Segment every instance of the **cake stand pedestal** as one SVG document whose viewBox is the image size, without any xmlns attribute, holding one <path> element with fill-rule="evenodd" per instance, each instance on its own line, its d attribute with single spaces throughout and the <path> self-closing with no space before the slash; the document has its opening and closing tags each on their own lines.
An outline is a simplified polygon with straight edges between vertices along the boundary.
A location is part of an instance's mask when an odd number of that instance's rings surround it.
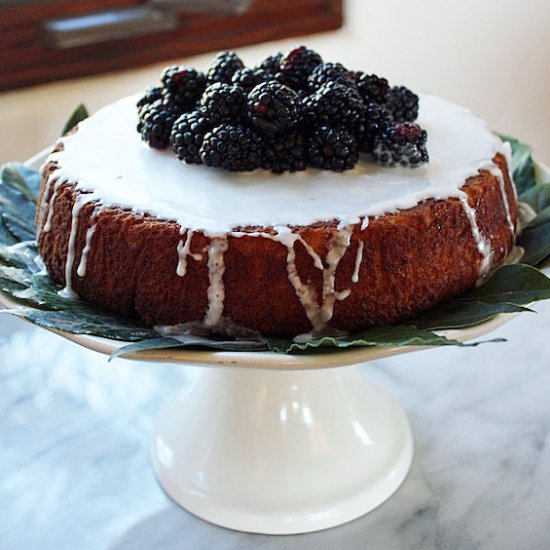
<svg viewBox="0 0 550 550">
<path fill-rule="evenodd" d="M 161 486 L 181 506 L 207 521 L 236 530 L 269 534 L 293 534 L 321 530 L 353 520 L 378 506 L 392 495 L 404 480 L 410 467 L 413 450 L 411 431 L 403 409 L 395 399 L 369 383 L 356 366 L 311 370 L 256 369 L 225 366 L 198 369 L 196 379 L 165 406 L 157 423 L 152 455 L 154 469 Z"/>
</svg>

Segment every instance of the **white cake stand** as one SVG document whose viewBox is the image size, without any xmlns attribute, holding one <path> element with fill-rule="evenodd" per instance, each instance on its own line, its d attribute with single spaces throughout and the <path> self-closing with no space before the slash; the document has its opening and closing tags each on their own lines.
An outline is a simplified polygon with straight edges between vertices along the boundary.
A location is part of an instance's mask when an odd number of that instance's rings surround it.
<svg viewBox="0 0 550 550">
<path fill-rule="evenodd" d="M 403 409 L 393 397 L 368 382 L 359 370 L 359 363 L 425 348 L 416 347 L 355 348 L 302 355 L 281 355 L 268 352 L 226 352 L 185 350 L 157 350 L 128 354 L 126 358 L 207 367 L 194 369 L 193 381 L 168 401 L 157 421 L 152 450 L 152 464 L 159 482 L 169 496 L 188 511 L 212 523 L 241 531 L 269 534 L 294 534 L 320 530 L 346 523 L 372 510 L 388 499 L 400 486 L 409 471 L 413 453 L 411 430 Z M 94 351 L 109 354 L 125 344 L 103 338 L 52 331 Z M 464 341 L 490 332 L 508 320 L 511 315 L 501 315 L 473 328 L 443 332 L 449 337 Z M 0 302 L 8 308 L 16 305 L 0 293 Z"/>
</svg>

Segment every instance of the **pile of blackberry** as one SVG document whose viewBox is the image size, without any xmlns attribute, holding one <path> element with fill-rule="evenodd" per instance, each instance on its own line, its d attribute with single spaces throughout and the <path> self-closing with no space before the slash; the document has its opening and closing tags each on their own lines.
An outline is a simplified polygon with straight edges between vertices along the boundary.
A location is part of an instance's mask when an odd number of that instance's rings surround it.
<svg viewBox="0 0 550 550">
<path fill-rule="evenodd" d="M 418 115 L 418 96 L 403 86 L 391 87 L 385 78 L 359 71 L 351 71 L 339 63 L 324 63 L 320 55 L 303 45 L 284 53 L 279 52 L 266 58 L 256 67 L 246 67 L 235 52 L 221 51 L 213 60 L 206 74 L 191 67 L 175 66 L 166 68 L 162 74 L 160 85 L 149 88 L 137 104 L 139 121 L 137 129 L 144 141 L 154 148 L 164 149 L 170 146 L 179 159 L 184 162 L 223 168 L 232 171 L 251 171 L 261 167 L 276 173 L 300 171 L 309 166 L 339 172 L 353 168 L 362 155 L 368 155 L 382 166 L 416 167 L 429 161 L 426 145 L 427 132 L 414 123 Z"/>
</svg>

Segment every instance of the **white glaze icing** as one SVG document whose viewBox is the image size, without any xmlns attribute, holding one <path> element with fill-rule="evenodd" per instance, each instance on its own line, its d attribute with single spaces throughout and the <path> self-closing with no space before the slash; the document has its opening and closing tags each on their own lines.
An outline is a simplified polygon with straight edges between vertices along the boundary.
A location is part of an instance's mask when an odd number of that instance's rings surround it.
<svg viewBox="0 0 550 550">
<path fill-rule="evenodd" d="M 191 243 L 193 235 L 193 231 L 183 227 L 179 230 L 181 236 L 185 235 L 185 243 L 182 238 L 179 241 L 177 246 L 178 262 L 176 270 L 176 274 L 180 277 L 184 277 L 187 271 L 188 256 L 197 261 L 202 260 L 202 254 L 194 253 L 190 252 Z"/>
<path fill-rule="evenodd" d="M 52 185 L 52 181 L 56 181 L 53 184 L 53 190 L 50 197 L 48 201 L 47 215 L 46 222 L 43 228 L 40 228 L 41 231 L 48 232 L 51 228 L 51 223 L 53 218 L 55 203 L 57 197 L 57 193 L 60 187 L 64 180 L 60 178 L 56 180 L 50 177 L 47 183 L 47 187 L 48 193 Z"/>
<path fill-rule="evenodd" d="M 289 280 L 312 326 L 312 334 L 317 335 L 323 334 L 327 324 L 333 316 L 335 301 L 345 299 L 351 295 L 351 289 L 345 289 L 339 292 L 335 291 L 335 281 L 336 271 L 339 264 L 349 246 L 351 237 L 351 226 L 342 227 L 339 223 L 336 231 L 330 241 L 326 256 L 322 258 L 299 234 L 295 233 L 287 226 L 276 226 L 273 233 L 257 232 L 250 233 L 236 232 L 231 235 L 238 237 L 249 236 L 267 238 L 283 245 L 287 250 L 287 271 Z M 295 247 L 297 243 L 301 244 L 312 260 L 313 265 L 322 272 L 322 296 L 318 297 L 313 284 L 303 281 L 298 272 L 296 265 L 296 251 Z"/>
<path fill-rule="evenodd" d="M 77 269 L 77 275 L 82 278 L 86 276 L 88 255 L 89 255 L 92 245 L 93 236 L 96 230 L 97 225 L 96 220 L 99 212 L 99 208 L 95 208 L 90 217 L 90 222 L 91 224 L 86 233 L 85 245 L 82 252 L 80 261 L 79 265 Z"/>
<path fill-rule="evenodd" d="M 489 271 L 493 254 L 490 241 L 483 236 L 479 228 L 475 209 L 469 205 L 467 193 L 462 193 L 459 198 L 471 227 L 473 237 L 477 248 L 481 256 L 480 273 L 479 272 L 481 278 L 485 277 Z"/>
<path fill-rule="evenodd" d="M 76 235 L 78 230 L 79 218 L 82 208 L 89 200 L 89 194 L 81 194 L 76 199 L 73 205 L 71 220 L 71 225 L 68 242 L 65 266 L 65 286 L 59 293 L 61 296 L 69 298 L 75 299 L 79 296 L 74 291 L 72 285 L 72 274 L 75 257 L 75 245 Z"/>
<path fill-rule="evenodd" d="M 512 215 L 506 191 L 505 182 L 503 174 L 499 166 L 494 165 L 489 171 L 492 175 L 496 177 L 499 183 L 499 188 L 503 205 L 505 210 L 508 226 L 512 234 L 515 234 L 515 227 L 512 219 Z"/>
<path fill-rule="evenodd" d="M 228 233 L 234 228 L 248 225 L 267 227 L 287 225 L 307 225 L 316 221 L 339 220 L 345 225 L 359 223 L 365 218 L 412 207 L 425 199 L 459 196 L 459 189 L 468 177 L 492 166 L 490 159 L 498 152 L 504 152 L 503 144 L 487 127 L 485 123 L 467 110 L 433 96 L 422 95 L 420 105 L 419 123 L 428 130 L 429 164 L 416 169 L 398 168 L 386 169 L 369 162 L 361 162 L 352 170 L 341 173 L 311 169 L 301 172 L 276 175 L 262 170 L 246 173 L 234 173 L 202 166 L 182 164 L 171 151 L 157 151 L 142 143 L 135 129 L 136 120 L 135 97 L 126 98 L 106 107 L 79 125 L 79 132 L 62 138 L 63 150 L 50 154 L 50 160 L 57 160 L 60 166 L 50 177 L 75 183 L 78 189 L 92 192 L 99 201 L 178 222 L 181 226 L 214 234 Z"/>
<path fill-rule="evenodd" d="M 357 283 L 359 280 L 359 272 L 363 256 L 364 242 L 359 240 L 356 256 L 354 271 L 351 279 L 353 283 Z"/>
<path fill-rule="evenodd" d="M 63 138 L 61 150 L 51 154 L 49 160 L 58 162 L 59 167 L 52 172 L 46 185 L 44 203 L 53 183 L 44 231 L 50 230 L 57 192 L 61 182 L 69 182 L 87 194 L 85 199 L 95 201 L 104 206 L 116 206 L 180 223 L 182 236 L 177 245 L 177 276 L 184 277 L 187 271 L 188 256 L 198 261 L 203 257 L 190 251 L 193 232 L 201 231 L 211 238 L 208 254 L 209 285 L 207 311 L 202 324 L 207 327 L 215 327 L 223 321 L 224 295 L 224 254 L 228 246 L 227 236 L 250 235 L 273 239 L 287 248 L 287 275 L 313 327 L 312 334 L 322 334 L 333 315 L 335 302 L 350 297 L 351 289 L 335 292 L 336 270 L 349 245 L 352 225 L 359 224 L 362 231 L 368 230 L 369 218 L 412 207 L 427 199 L 459 198 L 471 227 L 473 238 L 481 257 L 480 274 L 484 277 L 490 268 L 492 253 L 490 241 L 483 236 L 478 226 L 475 209 L 468 204 L 466 194 L 460 190 L 467 178 L 487 169 L 496 176 L 495 165 L 491 160 L 498 151 L 510 158 L 510 148 L 499 140 L 482 121 L 467 110 L 432 96 L 422 95 L 420 105 L 419 123 L 428 131 L 430 164 L 414 170 L 402 168 L 386 169 L 369 162 L 360 162 L 354 169 L 341 174 L 310 169 L 294 174 L 275 175 L 261 170 L 240 174 L 180 163 L 171 152 L 151 149 L 142 143 L 135 129 L 136 97 L 126 98 L 103 109 L 80 125 L 77 133 Z M 292 232 L 290 227 L 337 219 L 339 223 L 325 258 L 321 258 L 300 236 Z M 322 271 L 323 285 L 320 299 L 311 285 L 301 280 L 296 268 L 295 244 L 300 241 L 317 268 Z M 65 294 L 72 294 L 71 278 L 76 230 L 81 202 L 75 203 L 67 257 Z M 78 273 L 85 275 L 87 258 L 95 229 L 94 225 L 89 229 Z M 363 242 L 359 243 L 351 283 L 357 283 L 363 252 Z M 499 170 L 499 182 L 510 230 L 513 226 L 502 175 Z M 235 229 L 246 226 L 258 226 L 275 229 L 273 233 L 242 233 Z M 40 207 L 39 230 L 44 218 L 45 204 Z"/>
<path fill-rule="evenodd" d="M 208 306 L 206 314 L 203 320 L 204 326 L 210 328 L 216 327 L 222 318 L 224 306 L 225 292 L 223 280 L 223 275 L 225 271 L 224 254 L 228 247 L 228 242 L 227 235 L 212 236 L 208 251 L 208 260 L 209 286 L 207 294 L 208 300 Z"/>
</svg>

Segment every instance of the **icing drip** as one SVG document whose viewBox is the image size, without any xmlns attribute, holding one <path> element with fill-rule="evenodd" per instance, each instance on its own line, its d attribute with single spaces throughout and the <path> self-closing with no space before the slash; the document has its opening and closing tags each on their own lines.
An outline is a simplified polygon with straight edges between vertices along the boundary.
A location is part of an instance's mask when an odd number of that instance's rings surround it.
<svg viewBox="0 0 550 550">
<path fill-rule="evenodd" d="M 493 254 L 490 241 L 482 236 L 477 222 L 475 209 L 468 204 L 468 195 L 463 193 L 459 198 L 471 227 L 473 237 L 475 241 L 477 250 L 481 254 L 480 275 L 482 277 L 486 276 L 490 268 Z"/>
<path fill-rule="evenodd" d="M 499 167 L 495 165 L 489 172 L 498 179 L 500 192 L 502 198 L 502 202 L 505 209 L 506 217 L 508 225 L 512 234 L 515 235 L 515 228 L 512 219 L 510 208 L 505 186 L 505 182 L 503 174 Z"/>
<path fill-rule="evenodd" d="M 72 273 L 74 261 L 75 243 L 78 226 L 80 212 L 83 206 L 88 202 L 88 198 L 83 195 L 79 195 L 76 199 L 73 206 L 72 211 L 71 227 L 68 241 L 67 252 L 65 267 L 65 288 L 59 291 L 59 295 L 68 298 L 75 299 L 77 296 L 72 287 Z"/>
<path fill-rule="evenodd" d="M 513 164 L 512 161 L 512 148 L 510 142 L 503 142 L 501 151 L 504 156 L 506 161 L 508 174 L 509 178 L 512 183 L 511 187 L 516 203 L 518 198 L 516 188 L 514 184 L 512 169 Z"/>
<path fill-rule="evenodd" d="M 179 277 L 184 277 L 187 270 L 188 255 L 189 256 L 196 261 L 200 261 L 202 258 L 202 254 L 191 253 L 190 249 L 193 232 L 192 230 L 186 230 L 183 226 L 180 230 L 180 235 L 185 235 L 185 243 L 181 238 L 177 244 L 178 261 L 176 272 Z"/>
<path fill-rule="evenodd" d="M 51 189 L 52 179 L 48 178 L 43 192 L 41 198 L 39 208 L 39 212 L 37 226 L 37 236 L 40 236 L 43 228 L 46 207 L 48 204 L 48 197 Z"/>
<path fill-rule="evenodd" d="M 87 261 L 89 253 L 91 249 L 92 241 L 93 236 L 95 232 L 97 224 L 96 220 L 99 209 L 97 207 L 91 215 L 90 220 L 91 226 L 87 229 L 86 236 L 85 245 L 82 252 L 81 259 L 79 265 L 77 269 L 77 274 L 80 278 L 85 277 L 87 270 Z"/>
<path fill-rule="evenodd" d="M 359 241 L 358 246 L 355 263 L 354 271 L 351 279 L 353 283 L 357 283 L 359 279 L 359 273 L 360 267 L 362 260 L 363 255 L 364 243 L 363 241 Z"/>
<path fill-rule="evenodd" d="M 203 323 L 205 327 L 211 328 L 216 326 L 221 321 L 224 305 L 225 291 L 223 281 L 223 275 L 225 271 L 224 254 L 228 247 L 227 235 L 212 237 L 208 250 L 208 261 L 209 285 L 207 294 L 208 298 L 208 308 Z"/>
<path fill-rule="evenodd" d="M 327 266 L 323 271 L 323 297 L 321 311 L 321 327 L 314 327 L 314 330 L 324 327 L 328 321 L 332 318 L 334 311 L 335 300 L 338 299 L 342 300 L 348 297 L 351 291 L 338 293 L 335 290 L 335 282 L 336 270 L 339 264 L 350 244 L 351 236 L 351 228 L 345 227 L 337 232 L 330 241 L 329 247 L 329 251 L 326 257 Z"/>
<path fill-rule="evenodd" d="M 48 232 L 51 228 L 51 223 L 53 218 L 54 208 L 56 198 L 58 190 L 62 183 L 61 178 L 58 178 L 55 182 L 53 191 L 48 201 L 48 210 L 46 222 L 43 228 L 43 232 Z M 48 189 L 51 185 L 50 181 L 52 177 L 51 175 L 48 181 Z M 42 227 L 41 230 L 42 233 Z"/>
<path fill-rule="evenodd" d="M 340 292 L 335 291 L 335 282 L 336 270 L 350 243 L 351 231 L 350 227 L 344 227 L 337 230 L 329 244 L 329 249 L 324 264 L 321 258 L 299 235 L 295 234 L 287 227 L 278 227 L 276 235 L 262 234 L 262 235 L 284 245 L 287 249 L 287 271 L 289 280 L 312 326 L 312 332 L 321 334 L 325 329 L 327 324 L 333 316 L 335 301 L 346 299 L 352 292 L 348 289 Z M 297 241 L 301 243 L 313 261 L 316 268 L 321 269 L 323 278 L 321 305 L 319 303 L 317 294 L 313 286 L 303 282 L 297 271 L 295 245 Z"/>
</svg>

